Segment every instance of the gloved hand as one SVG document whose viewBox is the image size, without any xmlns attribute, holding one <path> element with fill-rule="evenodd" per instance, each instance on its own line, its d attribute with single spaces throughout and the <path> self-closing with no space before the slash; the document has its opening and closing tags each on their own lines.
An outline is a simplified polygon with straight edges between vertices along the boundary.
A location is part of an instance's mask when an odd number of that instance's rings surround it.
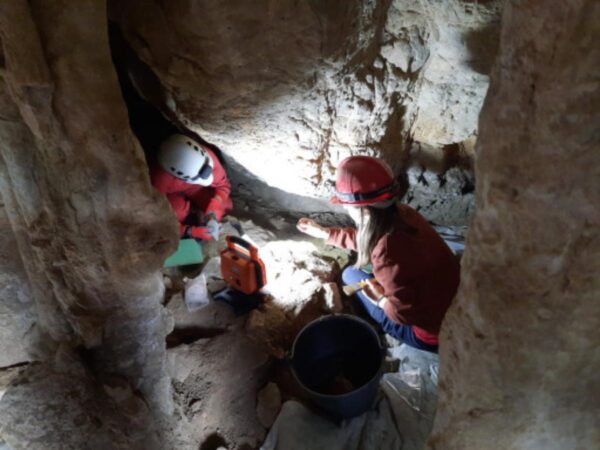
<svg viewBox="0 0 600 450">
<path fill-rule="evenodd" d="M 202 214 L 201 223 L 200 221 L 201 224 L 206 225 L 209 221 L 213 220 L 218 221 L 216 213 L 212 211 L 208 211 L 205 213 L 200 213 L 198 214 Z"/>
<path fill-rule="evenodd" d="M 205 222 L 204 226 L 208 229 L 210 234 L 214 240 L 218 240 L 219 236 L 220 229 L 220 225 L 217 220 L 217 217 L 215 213 L 210 210 L 204 217 Z"/>
<path fill-rule="evenodd" d="M 199 226 L 180 224 L 180 235 L 184 238 L 192 238 L 205 241 L 214 240 L 218 240 L 220 232 L 220 225 L 217 220 L 216 216 L 212 211 L 205 215 L 198 214 L 197 218 L 203 217 L 206 222 Z"/>
<path fill-rule="evenodd" d="M 203 241 L 209 241 L 213 240 L 213 235 L 219 237 L 218 226 L 217 229 L 217 233 L 215 233 L 212 227 L 204 226 L 200 226 L 188 225 L 180 224 L 179 229 L 179 235 L 184 239 L 199 239 Z"/>
<path fill-rule="evenodd" d="M 215 234 L 213 227 L 205 226 L 192 226 L 188 227 L 187 232 L 186 231 L 187 236 L 195 239 L 199 239 L 205 241 L 213 240 L 218 240 L 218 223 L 217 226 L 217 230 Z"/>
<path fill-rule="evenodd" d="M 206 227 L 209 231 L 210 234 L 215 241 L 219 239 L 220 230 L 220 226 L 218 222 L 216 220 L 212 219 L 207 222 Z"/>
</svg>

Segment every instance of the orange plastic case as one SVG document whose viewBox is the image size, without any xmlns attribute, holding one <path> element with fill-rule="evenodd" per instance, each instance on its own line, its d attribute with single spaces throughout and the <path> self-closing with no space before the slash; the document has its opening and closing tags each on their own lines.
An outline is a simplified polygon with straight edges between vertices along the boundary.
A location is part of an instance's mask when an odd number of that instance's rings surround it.
<svg viewBox="0 0 600 450">
<path fill-rule="evenodd" d="M 221 261 L 221 272 L 223 280 L 232 288 L 247 294 L 251 294 L 260 290 L 266 283 L 266 274 L 265 265 L 258 255 L 258 249 L 245 240 L 235 236 L 226 236 L 227 248 L 220 253 Z"/>
</svg>

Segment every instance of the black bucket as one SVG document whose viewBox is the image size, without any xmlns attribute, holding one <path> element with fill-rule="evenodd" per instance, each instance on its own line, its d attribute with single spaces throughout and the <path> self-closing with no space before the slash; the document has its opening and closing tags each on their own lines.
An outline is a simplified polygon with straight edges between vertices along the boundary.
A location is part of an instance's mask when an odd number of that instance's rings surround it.
<svg viewBox="0 0 600 450">
<path fill-rule="evenodd" d="M 340 314 L 322 317 L 306 325 L 296 338 L 292 348 L 291 365 L 293 374 L 309 398 L 332 419 L 338 420 L 357 416 L 371 408 L 377 394 L 384 358 L 384 351 L 378 335 L 371 325 L 363 320 L 351 315 Z"/>
</svg>

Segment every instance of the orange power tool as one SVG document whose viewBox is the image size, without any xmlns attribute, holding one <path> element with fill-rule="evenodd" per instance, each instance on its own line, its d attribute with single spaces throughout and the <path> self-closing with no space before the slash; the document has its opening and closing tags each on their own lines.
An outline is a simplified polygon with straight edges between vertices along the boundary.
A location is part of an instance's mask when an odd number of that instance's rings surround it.
<svg viewBox="0 0 600 450">
<path fill-rule="evenodd" d="M 258 292 L 266 283 L 266 273 L 265 266 L 258 254 L 258 249 L 253 245 L 241 238 L 236 236 L 226 236 L 227 247 L 220 253 L 221 261 L 221 272 L 223 280 L 232 288 L 246 294 L 252 294 Z"/>
</svg>

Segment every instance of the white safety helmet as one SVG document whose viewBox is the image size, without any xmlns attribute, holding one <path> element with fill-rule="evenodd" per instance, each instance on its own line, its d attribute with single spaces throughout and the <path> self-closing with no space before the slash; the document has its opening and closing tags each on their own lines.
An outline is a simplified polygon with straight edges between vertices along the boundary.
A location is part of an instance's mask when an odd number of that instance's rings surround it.
<svg viewBox="0 0 600 450">
<path fill-rule="evenodd" d="M 200 144 L 185 135 L 175 134 L 166 139 L 161 145 L 158 154 L 158 162 L 163 169 L 178 178 L 188 183 L 209 186 L 213 183 L 213 171 L 214 163 L 211 157 Z"/>
</svg>

